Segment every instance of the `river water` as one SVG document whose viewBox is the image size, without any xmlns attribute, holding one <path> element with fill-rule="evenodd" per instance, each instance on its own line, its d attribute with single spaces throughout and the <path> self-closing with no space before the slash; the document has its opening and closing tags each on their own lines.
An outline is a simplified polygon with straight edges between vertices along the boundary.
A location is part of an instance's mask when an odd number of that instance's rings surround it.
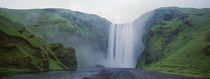
<svg viewBox="0 0 210 79">
<path fill-rule="evenodd" d="M 22 74 L 16 75 L 5 77 L 0 78 L 1 79 L 82 79 L 82 78 L 90 76 L 95 74 L 99 72 L 99 70 L 102 70 L 99 68 L 79 68 L 75 71 L 53 71 L 40 73 L 34 74 Z"/>
<path fill-rule="evenodd" d="M 35 74 L 22 74 L 16 75 L 5 77 L 0 77 L 0 79 L 210 79 L 210 78 L 201 78 L 186 76 L 179 75 L 167 74 L 159 72 L 155 72 L 139 70 L 131 68 L 81 68 L 74 71 L 54 71 L 46 72 Z"/>
</svg>

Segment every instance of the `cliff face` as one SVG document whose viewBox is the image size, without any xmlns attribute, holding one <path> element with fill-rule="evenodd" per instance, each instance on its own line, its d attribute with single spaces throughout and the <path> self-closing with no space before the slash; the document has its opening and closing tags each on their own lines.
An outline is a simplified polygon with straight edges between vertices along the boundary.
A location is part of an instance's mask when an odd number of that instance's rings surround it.
<svg viewBox="0 0 210 79">
<path fill-rule="evenodd" d="M 143 38 L 145 44 L 145 48 L 138 60 L 137 68 L 142 69 L 154 71 L 158 71 L 172 73 L 188 75 L 206 76 L 210 75 L 209 69 L 210 71 L 210 54 L 209 56 L 210 50 L 210 39 L 209 41 L 210 35 L 210 9 L 199 9 L 185 8 L 170 7 L 166 8 L 160 8 L 153 11 L 152 10 L 152 14 L 145 27 L 148 28 L 148 32 L 145 33 Z"/>
<path fill-rule="evenodd" d="M 60 59 L 60 60 L 63 64 L 71 69 L 76 69 L 77 67 L 77 63 L 76 65 L 77 61 L 76 58 L 75 49 L 71 47 L 64 47 L 62 44 L 58 43 L 54 43 L 50 44 L 50 47 L 53 52 L 58 59 Z"/>
<path fill-rule="evenodd" d="M 5 9 L 1 8 L 3 9 L 0 9 L 0 15 L 4 16 L 11 19 L 12 21 L 19 22 L 25 25 L 25 29 L 26 28 L 32 33 L 41 38 L 42 38 L 48 42 L 52 43 L 57 42 L 61 43 L 65 46 L 73 46 L 77 52 L 77 56 L 80 66 L 84 66 L 91 63 L 85 61 L 88 60 L 84 58 L 94 58 L 96 57 L 93 55 L 100 54 L 105 54 L 107 50 L 108 29 L 110 24 L 110 22 L 105 19 L 93 14 L 88 14 L 76 11 L 72 11 L 67 9 L 55 9 L 51 8 L 45 9 L 39 9 L 23 10 Z M 84 57 L 84 55 L 89 54 L 91 52 L 92 56 L 86 56 Z M 83 51 L 87 49 L 91 51 L 85 51 Z"/>
<path fill-rule="evenodd" d="M 5 17 L 0 15 L 0 76 L 22 73 L 36 72 L 40 72 L 52 70 L 72 70 L 76 69 L 75 64 L 77 67 L 77 63 L 75 53 L 72 48 L 65 50 L 60 50 L 66 52 L 64 53 L 70 55 L 70 60 L 71 58 L 73 62 L 65 61 L 64 61 L 56 55 L 61 55 L 60 53 L 54 52 L 55 51 L 51 49 L 47 42 L 46 42 L 40 38 L 37 37 L 26 29 L 23 24 L 16 22 L 12 21 L 9 19 Z M 70 64 L 70 65 L 64 63 L 72 63 L 75 65 Z M 67 52 L 70 51 L 71 49 L 71 52 Z M 62 48 L 64 47 L 59 47 Z"/>
</svg>

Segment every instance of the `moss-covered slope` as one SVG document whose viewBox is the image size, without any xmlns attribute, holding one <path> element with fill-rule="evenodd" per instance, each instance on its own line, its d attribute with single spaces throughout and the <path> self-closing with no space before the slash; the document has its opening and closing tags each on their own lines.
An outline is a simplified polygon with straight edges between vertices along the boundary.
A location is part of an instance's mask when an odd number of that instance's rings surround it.
<svg viewBox="0 0 210 79">
<path fill-rule="evenodd" d="M 105 19 L 93 14 L 88 14 L 76 11 L 72 11 L 67 9 L 55 9 L 57 8 L 40 9 L 22 10 L 8 9 L 0 8 L 0 15 L 4 16 L 11 19 L 11 20 L 20 22 L 24 24 L 31 32 L 40 37 L 41 37 L 49 42 L 59 42 L 65 45 L 66 46 L 77 46 L 81 44 L 88 43 L 89 46 L 93 46 L 95 49 L 100 50 L 106 51 L 107 42 L 108 28 L 110 24 L 110 22 Z"/>
<path fill-rule="evenodd" d="M 146 47 L 144 51 L 139 58 L 137 66 L 138 69 L 142 69 L 154 71 L 158 71 L 172 73 L 188 75 L 205 76 L 210 76 L 210 9 L 199 9 L 185 8 L 170 7 L 166 8 L 160 8 L 153 11 L 153 15 L 151 17 L 148 21 L 146 27 L 150 27 L 149 32 L 145 34 L 144 38 L 144 42 L 146 45 Z"/>
<path fill-rule="evenodd" d="M 0 15 L 4 16 L 10 19 L 15 22 L 19 22 L 25 25 L 25 29 L 26 28 L 32 33 L 48 42 L 52 43 L 56 42 L 61 43 L 65 46 L 70 46 L 74 47 L 77 52 L 77 56 L 79 65 L 82 66 L 94 66 L 99 63 L 93 61 L 97 58 L 98 55 L 95 54 L 105 54 L 107 50 L 108 38 L 108 30 L 110 23 L 109 21 L 105 19 L 93 14 L 89 14 L 76 11 L 72 11 L 67 9 L 50 8 L 44 9 L 34 9 L 24 10 L 18 9 L 20 10 L 10 9 L 0 8 Z M 87 61 L 87 58 L 91 59 L 89 60 L 88 61 L 93 60 L 91 64 Z M 85 54 L 90 54 L 90 53 L 95 55 L 87 55 Z M 85 51 L 88 49 L 90 51 Z"/>
<path fill-rule="evenodd" d="M 74 63 L 77 63 L 75 51 L 75 49 L 71 47 L 64 47 L 62 44 L 58 43 L 53 43 L 49 45 L 51 46 L 50 47 L 51 49 L 54 53 L 57 58 L 60 59 L 61 62 L 65 65 L 71 69 L 76 69 L 77 68 L 77 64 Z"/>
<path fill-rule="evenodd" d="M 68 64 L 68 67 L 64 65 L 59 58 L 54 55 L 58 53 L 56 53 L 52 52 L 49 46 L 46 42 L 39 38 L 34 35 L 28 31 L 27 30 L 22 23 L 14 22 L 9 19 L 5 17 L 0 15 L 0 76 L 2 76 L 20 73 L 37 72 L 47 71 L 52 70 L 58 70 L 71 69 L 75 69 L 76 62 L 75 61 L 74 66 L 70 67 Z M 72 60 L 74 60 L 76 61 L 75 55 L 73 54 Z M 71 53 L 75 53 L 74 51 Z"/>
</svg>

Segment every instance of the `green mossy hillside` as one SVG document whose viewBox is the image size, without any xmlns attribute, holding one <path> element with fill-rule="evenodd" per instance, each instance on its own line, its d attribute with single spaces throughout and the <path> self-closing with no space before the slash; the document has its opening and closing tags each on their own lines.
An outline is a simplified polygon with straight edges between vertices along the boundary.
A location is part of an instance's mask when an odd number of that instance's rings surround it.
<svg viewBox="0 0 210 79">
<path fill-rule="evenodd" d="M 185 75 L 210 77 L 210 22 L 210 9 L 205 9 L 207 8 L 202 9 L 184 8 L 171 7 L 167 7 L 165 8 L 160 8 L 153 11 L 153 14 L 147 22 L 147 26 L 145 27 L 149 27 L 149 31 L 144 35 L 144 42 L 146 45 L 146 47 L 144 51 L 141 55 L 138 60 L 137 68 L 140 69 L 155 71 L 159 71 L 168 73 L 172 73 Z"/>
<path fill-rule="evenodd" d="M 12 21 L 19 22 L 25 25 L 26 28 L 31 32 L 37 36 L 41 37 L 42 38 L 48 42 L 57 42 L 61 43 L 66 46 L 72 46 L 77 47 L 82 44 L 82 45 L 86 44 L 93 47 L 97 50 L 101 50 L 106 51 L 107 44 L 108 30 L 110 23 L 109 21 L 96 15 L 92 14 L 88 14 L 77 11 L 73 11 L 66 9 L 51 8 L 41 9 L 31 9 L 27 10 L 22 9 L 22 10 L 0 8 L 0 15 L 4 16 L 11 19 Z"/>
<path fill-rule="evenodd" d="M 54 70 L 66 70 L 73 69 L 68 66 L 66 66 L 56 57 L 54 52 L 53 52 L 48 44 L 40 38 L 37 37 L 28 31 L 24 26 L 24 25 L 18 22 L 11 21 L 11 20 L 3 16 L 0 16 L 0 76 L 10 75 L 14 74 L 25 73 L 40 72 Z M 72 67 L 75 69 L 75 65 L 77 65 L 77 63 L 73 63 L 76 64 Z M 76 60 L 75 56 L 71 59 Z M 75 54 L 74 50 L 72 53 L 74 52 Z"/>
<path fill-rule="evenodd" d="M 62 44 L 58 43 L 53 43 L 49 45 L 51 46 L 50 47 L 53 52 L 58 59 L 60 59 L 61 62 L 65 65 L 72 70 L 72 69 L 76 69 L 77 68 L 77 64 L 74 63 L 77 63 L 75 51 L 75 49 L 71 47 L 64 47 Z"/>
<path fill-rule="evenodd" d="M 70 46 L 74 47 L 77 52 L 78 62 L 80 66 L 90 66 L 89 64 L 81 55 L 84 53 L 87 53 L 87 51 L 83 51 L 82 49 L 89 49 L 91 53 L 92 52 L 96 52 L 98 54 L 100 51 L 100 54 L 105 54 L 107 50 L 108 38 L 108 33 L 109 27 L 111 23 L 107 20 L 96 15 L 92 14 L 83 13 L 78 11 L 74 11 L 67 9 L 52 8 L 40 9 L 12 9 L 0 8 L 0 15 L 10 19 L 11 21 L 16 22 L 22 23 L 26 29 L 32 33 L 36 36 L 41 38 L 46 41 L 50 43 L 61 43 L 65 46 Z M 91 66 L 95 66 L 96 64 L 91 65 Z M 91 56 L 95 56 L 97 55 L 93 55 Z M 93 58 L 95 57 L 91 57 L 89 58 Z"/>
</svg>

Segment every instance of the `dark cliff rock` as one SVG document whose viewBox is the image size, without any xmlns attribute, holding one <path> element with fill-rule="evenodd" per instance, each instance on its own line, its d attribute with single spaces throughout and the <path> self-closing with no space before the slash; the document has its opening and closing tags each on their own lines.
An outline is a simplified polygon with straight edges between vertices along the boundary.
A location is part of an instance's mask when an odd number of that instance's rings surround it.
<svg viewBox="0 0 210 79">
<path fill-rule="evenodd" d="M 77 63 L 76 56 L 75 52 L 76 54 L 76 52 L 74 48 L 70 47 L 64 47 L 62 44 L 58 43 L 52 43 L 54 44 L 50 44 L 50 47 L 53 52 L 54 52 L 56 57 L 65 65 L 72 70 L 75 70 L 77 68 L 77 64 L 75 63 Z"/>
</svg>

